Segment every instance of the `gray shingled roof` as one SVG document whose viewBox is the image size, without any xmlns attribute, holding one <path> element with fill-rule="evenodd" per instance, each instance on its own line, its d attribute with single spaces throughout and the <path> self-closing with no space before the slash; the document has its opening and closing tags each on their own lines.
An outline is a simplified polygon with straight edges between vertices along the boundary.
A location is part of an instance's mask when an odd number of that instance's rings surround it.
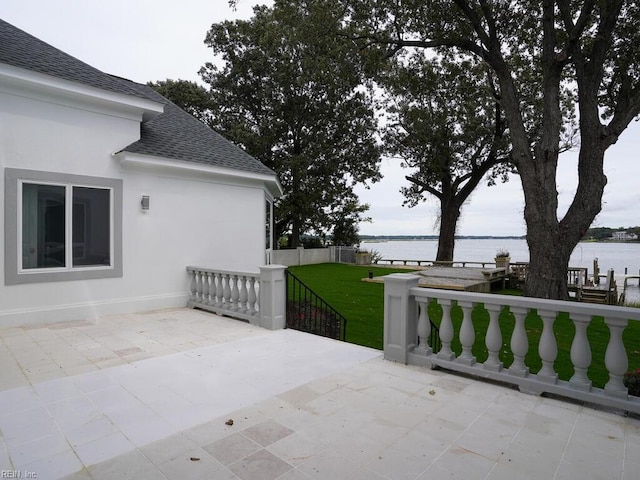
<svg viewBox="0 0 640 480">
<path fill-rule="evenodd" d="M 177 106 L 148 86 L 126 80 L 130 86 L 153 100 L 164 104 L 164 113 L 142 124 L 140 140 L 123 149 L 127 152 L 158 156 L 235 169 L 261 174 L 274 175 L 273 171 L 249 155 L 243 150 Z"/>
<path fill-rule="evenodd" d="M 0 19 L 0 63 L 2 63 L 109 91 L 155 101 L 164 104 L 164 113 L 141 124 L 141 139 L 123 149 L 125 151 L 230 168 L 255 173 L 274 175 L 273 171 L 210 128 L 147 86 L 107 74 L 67 54 Z"/>
<path fill-rule="evenodd" d="M 6 64 L 101 89 L 148 99 L 148 98 L 119 80 L 81 61 L 0 19 L 0 63 Z"/>
</svg>

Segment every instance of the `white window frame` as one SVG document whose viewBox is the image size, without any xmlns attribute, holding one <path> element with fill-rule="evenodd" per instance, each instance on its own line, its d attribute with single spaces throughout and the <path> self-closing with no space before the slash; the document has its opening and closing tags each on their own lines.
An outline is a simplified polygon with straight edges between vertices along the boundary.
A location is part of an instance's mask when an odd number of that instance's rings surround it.
<svg viewBox="0 0 640 480">
<path fill-rule="evenodd" d="M 5 285 L 105 278 L 122 277 L 122 180 L 47 172 L 6 168 L 5 173 Z M 65 267 L 30 268 L 22 268 L 22 188 L 24 184 L 50 185 L 65 187 Z M 110 234 L 109 245 L 110 265 L 89 265 L 73 266 L 73 244 L 72 231 L 73 187 L 95 188 L 109 191 L 110 203 Z"/>
</svg>

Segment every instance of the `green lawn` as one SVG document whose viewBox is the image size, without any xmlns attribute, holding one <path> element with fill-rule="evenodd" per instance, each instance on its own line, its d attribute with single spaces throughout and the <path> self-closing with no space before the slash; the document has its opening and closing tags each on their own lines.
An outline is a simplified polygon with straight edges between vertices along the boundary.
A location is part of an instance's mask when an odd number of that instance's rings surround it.
<svg viewBox="0 0 640 480">
<path fill-rule="evenodd" d="M 346 341 L 379 349 L 383 349 L 383 284 L 362 282 L 371 270 L 377 276 L 400 272 L 407 273 L 407 269 L 347 265 L 341 264 L 322 264 L 296 267 L 290 267 L 291 271 L 347 319 Z M 589 370 L 589 376 L 595 386 L 602 388 L 608 379 L 608 374 L 604 365 L 604 357 L 610 334 L 602 318 L 594 318 L 587 331 L 592 350 L 592 365 Z M 573 323 L 566 314 L 560 314 L 554 324 L 559 353 L 554 367 L 562 380 L 568 380 L 573 374 L 570 358 L 570 349 L 575 330 Z M 533 374 L 541 368 L 541 361 L 537 352 L 538 341 L 542 330 L 542 320 L 532 311 L 527 317 L 525 323 L 530 344 L 526 362 Z M 472 317 L 476 336 L 473 352 L 479 362 L 483 362 L 487 356 L 484 340 L 489 321 L 488 313 L 479 305 L 474 309 Z M 640 368 L 640 322 L 630 322 L 623 336 L 629 357 L 629 370 Z M 503 348 L 501 352 L 501 359 L 505 366 L 509 366 L 513 360 L 509 345 L 514 325 L 513 315 L 505 309 L 500 316 L 500 325 L 503 336 Z M 462 310 L 456 306 L 451 313 L 456 333 L 452 347 L 457 354 L 462 350 L 457 338 L 462 319 Z M 441 316 L 441 308 L 433 303 L 428 311 L 434 324 L 439 325 Z"/>
</svg>

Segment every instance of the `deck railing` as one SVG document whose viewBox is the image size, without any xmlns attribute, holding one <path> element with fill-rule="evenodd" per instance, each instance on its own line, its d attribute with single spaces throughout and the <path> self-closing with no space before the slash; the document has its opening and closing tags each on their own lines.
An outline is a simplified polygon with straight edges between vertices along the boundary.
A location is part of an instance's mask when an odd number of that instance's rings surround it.
<svg viewBox="0 0 640 480">
<path fill-rule="evenodd" d="M 640 321 L 640 309 L 499 295 L 431 289 L 418 287 L 418 277 L 410 274 L 396 274 L 385 277 L 384 354 L 386 359 L 409 364 L 441 368 L 516 385 L 523 391 L 539 394 L 545 392 L 633 412 L 640 413 L 640 397 L 630 397 L 622 379 L 628 368 L 628 358 L 622 337 L 623 332 L 630 321 Z M 586 331 L 594 317 L 603 317 L 609 336 L 604 358 L 597 358 L 596 362 L 604 362 L 609 377 L 603 389 L 594 387 L 587 371 L 592 363 L 592 350 Z M 570 349 L 570 361 L 575 374 L 567 381 L 559 379 L 554 367 L 558 354 L 558 343 L 554 329 L 556 318 L 560 312 L 568 314 L 575 327 Z M 526 359 L 529 348 L 529 339 L 524 319 L 534 309 L 543 323 L 537 349 L 542 365 L 537 373 L 532 373 Z M 489 325 L 482 340 L 487 352 L 487 360 L 480 364 L 473 354 L 476 332 L 472 318 L 472 310 L 479 304 L 483 304 L 489 316 Z M 434 300 L 443 309 L 439 332 L 442 348 L 436 353 L 430 348 L 428 306 Z M 461 346 L 461 352 L 458 356 L 452 349 L 455 333 L 450 313 L 454 304 L 462 309 L 462 321 L 457 337 Z M 506 307 L 513 316 L 512 334 L 507 340 L 502 337 L 499 315 Z M 513 355 L 513 361 L 507 368 L 501 363 L 506 351 Z"/>
<path fill-rule="evenodd" d="M 272 329 L 285 328 L 285 305 L 284 301 L 286 292 L 285 273 L 286 267 L 277 265 L 260 267 L 260 273 L 236 272 L 200 267 L 188 266 L 187 271 L 190 281 L 190 293 L 187 306 L 191 308 L 198 308 L 219 314 L 247 321 L 252 324 Z"/>
<path fill-rule="evenodd" d="M 291 272 L 286 271 L 287 291 L 287 327 L 325 337 L 345 341 L 346 335 L 347 319 L 336 310 Z"/>
</svg>

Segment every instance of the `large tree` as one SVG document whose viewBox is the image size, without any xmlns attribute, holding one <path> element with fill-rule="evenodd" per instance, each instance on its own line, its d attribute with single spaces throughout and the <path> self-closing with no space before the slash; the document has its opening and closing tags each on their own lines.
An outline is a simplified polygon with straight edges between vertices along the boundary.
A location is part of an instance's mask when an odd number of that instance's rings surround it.
<svg viewBox="0 0 640 480">
<path fill-rule="evenodd" d="M 530 257 L 530 267 L 525 288 L 526 295 L 546 298 L 567 299 L 567 271 L 570 254 L 600 211 L 606 180 L 603 167 L 605 153 L 640 112 L 640 10 L 639 2 L 628 0 L 538 0 L 456 0 L 407 1 L 383 0 L 343 0 L 346 14 L 362 46 L 384 45 L 390 54 L 405 48 L 443 48 L 462 51 L 474 55 L 492 69 L 498 82 L 500 101 L 508 127 L 513 161 L 521 178 L 525 201 L 524 213 Z M 580 142 L 578 161 L 578 187 L 572 202 L 562 219 L 558 211 L 557 168 L 563 133 L 567 120 L 561 101 L 572 93 L 576 96 Z"/>
<path fill-rule="evenodd" d="M 413 49 L 398 57 L 379 79 L 388 99 L 386 110 L 388 118 L 384 136 L 386 151 L 402 159 L 404 167 L 412 170 L 406 178 L 411 186 L 402 188 L 406 205 L 414 206 L 434 195 L 440 203 L 439 223 L 440 229 L 436 261 L 452 261 L 454 257 L 455 235 L 463 205 L 486 175 L 490 184 L 498 177 L 505 181 L 509 172 L 507 144 L 505 140 L 505 126 L 491 75 L 483 64 L 468 55 L 450 55 L 447 51 L 442 55 L 425 56 L 424 51 Z"/>
<path fill-rule="evenodd" d="M 324 8 L 324 1 L 277 0 L 272 8 L 257 6 L 251 19 L 214 24 L 208 33 L 205 42 L 224 62 L 222 68 L 210 62 L 201 70 L 202 79 L 210 85 L 211 96 L 216 106 L 213 126 L 278 173 L 285 194 L 275 205 L 276 235 L 290 234 L 290 245 L 296 247 L 303 233 L 329 234 L 340 218 L 340 229 L 346 221 L 357 224 L 368 207 L 359 203 L 353 189 L 356 184 L 378 180 L 380 151 L 375 138 L 377 124 L 370 96 L 362 86 L 355 50 L 338 34 L 340 15 L 334 10 Z"/>
</svg>

